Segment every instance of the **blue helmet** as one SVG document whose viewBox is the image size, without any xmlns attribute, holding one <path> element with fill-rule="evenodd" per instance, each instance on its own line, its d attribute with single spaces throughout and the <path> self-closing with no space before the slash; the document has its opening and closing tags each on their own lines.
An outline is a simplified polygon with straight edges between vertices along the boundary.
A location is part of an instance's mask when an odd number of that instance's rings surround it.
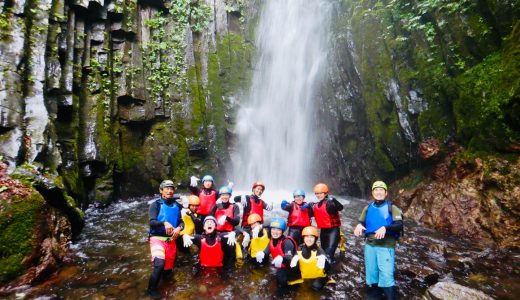
<svg viewBox="0 0 520 300">
<path fill-rule="evenodd" d="M 270 226 L 272 228 L 277 228 L 282 230 L 284 232 L 287 227 L 287 223 L 285 219 L 281 218 L 276 218 L 271 221 Z"/>
<path fill-rule="evenodd" d="M 297 189 L 293 191 L 293 198 L 300 196 L 301 196 L 305 197 L 306 195 L 304 190 L 302 189 Z"/>
<path fill-rule="evenodd" d="M 214 182 L 214 180 L 212 176 L 210 175 L 206 175 L 202 178 L 201 182 L 209 181 Z"/>
<path fill-rule="evenodd" d="M 228 186 L 222 186 L 222 188 L 221 186 L 218 192 L 220 194 L 218 195 L 227 194 L 231 195 L 232 193 L 232 188 Z"/>
</svg>

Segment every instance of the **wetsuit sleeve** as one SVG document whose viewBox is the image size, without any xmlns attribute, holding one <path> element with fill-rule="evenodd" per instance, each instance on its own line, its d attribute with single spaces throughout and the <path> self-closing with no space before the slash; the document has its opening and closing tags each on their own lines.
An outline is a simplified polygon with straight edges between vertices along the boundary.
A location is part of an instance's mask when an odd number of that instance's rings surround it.
<svg viewBox="0 0 520 300">
<path fill-rule="evenodd" d="M 157 219 L 159 212 L 160 207 L 158 202 L 156 201 L 155 201 L 150 205 L 149 210 L 149 222 L 150 226 L 155 228 L 160 227 L 164 227 L 164 226 L 163 222 L 158 221 Z"/>
<path fill-rule="evenodd" d="M 282 248 L 284 255 L 283 260 L 283 264 L 288 265 L 289 265 L 292 259 L 296 252 L 295 246 L 293 242 L 289 239 L 287 239 L 283 242 L 282 247 Z"/>
<path fill-rule="evenodd" d="M 326 204 L 326 209 L 329 214 L 334 214 L 340 211 L 344 208 L 342 204 L 334 198 L 328 200 Z"/>
<path fill-rule="evenodd" d="M 198 234 L 194 234 L 193 237 L 194 237 L 193 242 L 196 246 L 200 248 L 201 246 L 202 235 Z"/>
<path fill-rule="evenodd" d="M 358 220 L 360 224 L 362 224 L 364 227 L 366 224 L 366 215 L 368 206 L 365 206 L 362 211 L 360 216 Z"/>
<path fill-rule="evenodd" d="M 313 218 L 314 217 L 313 208 L 313 207 L 315 203 L 313 202 L 309 202 L 308 205 L 309 205 L 308 212 L 310 218 Z"/>
<path fill-rule="evenodd" d="M 200 194 L 201 190 L 198 186 L 192 187 L 193 186 L 189 186 L 189 189 L 192 194 L 198 196 Z"/>
<path fill-rule="evenodd" d="M 234 226 L 238 226 L 240 222 L 240 211 L 239 207 L 235 204 L 233 204 L 233 218 L 227 217 L 226 216 L 226 220 L 232 224 Z"/>
<path fill-rule="evenodd" d="M 385 226 L 386 229 L 394 232 L 398 232 L 402 230 L 403 228 L 402 213 L 400 209 L 393 205 L 392 206 L 392 223 L 389 225 Z"/>
<path fill-rule="evenodd" d="M 192 213 L 189 213 L 189 215 L 191 218 L 195 226 L 195 231 L 198 232 L 202 231 L 202 227 L 203 225 L 202 220 L 200 216 L 196 216 Z"/>
<path fill-rule="evenodd" d="M 215 213 L 217 209 L 217 205 L 214 205 L 210 211 L 208 215 L 213 216 L 215 216 Z"/>
<path fill-rule="evenodd" d="M 177 222 L 178 220 L 178 226 L 176 227 L 180 227 L 181 231 L 182 230 L 184 229 L 184 222 L 182 218 L 182 214 L 180 212 L 179 214 Z M 182 209 L 182 205 L 180 205 L 180 204 L 176 202 L 175 206 L 176 205 L 178 205 L 179 210 L 181 211 Z"/>
<path fill-rule="evenodd" d="M 274 208 L 273 207 L 269 205 L 264 201 L 262 199 L 263 205 L 263 209 L 268 210 L 266 211 L 270 211 Z"/>
</svg>

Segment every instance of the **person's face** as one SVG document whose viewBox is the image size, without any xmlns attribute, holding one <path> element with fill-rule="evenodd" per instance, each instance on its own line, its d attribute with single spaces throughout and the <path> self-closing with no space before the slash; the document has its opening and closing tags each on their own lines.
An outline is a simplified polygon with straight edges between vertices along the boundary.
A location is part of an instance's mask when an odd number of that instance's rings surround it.
<svg viewBox="0 0 520 300">
<path fill-rule="evenodd" d="M 316 240 L 316 237 L 311 235 L 307 235 L 303 237 L 305 238 L 303 239 L 306 246 L 309 247 L 313 246 Z"/>
<path fill-rule="evenodd" d="M 258 197 L 259 197 L 263 194 L 264 190 L 265 189 L 261 186 L 256 186 L 253 190 L 253 194 Z"/>
<path fill-rule="evenodd" d="M 301 205 L 303 203 L 304 199 L 304 197 L 302 196 L 296 196 L 298 197 L 294 197 L 294 201 L 299 205 Z"/>
<path fill-rule="evenodd" d="M 165 187 L 162 189 L 160 189 L 160 193 L 163 198 L 166 199 L 170 199 L 174 196 L 175 190 L 173 187 Z"/>
<path fill-rule="evenodd" d="M 222 194 L 220 197 L 221 201 L 224 203 L 225 203 L 229 202 L 230 198 L 231 195 L 229 194 Z"/>
<path fill-rule="evenodd" d="M 208 180 L 207 180 L 203 182 L 203 187 L 207 189 L 209 189 L 213 186 L 213 182 Z"/>
<path fill-rule="evenodd" d="M 384 200 L 387 196 L 388 193 L 387 192 L 384 188 L 376 188 L 372 191 L 372 195 L 375 200 L 380 201 Z"/>
<path fill-rule="evenodd" d="M 283 232 L 281 229 L 277 228 L 271 228 L 271 234 L 272 238 L 276 239 L 281 237 Z"/>
<path fill-rule="evenodd" d="M 216 224 L 213 220 L 209 220 L 209 221 L 204 222 L 204 226 L 203 226 L 206 233 L 212 233 L 216 228 Z"/>
<path fill-rule="evenodd" d="M 190 205 L 188 206 L 189 210 L 193 213 L 196 213 L 197 209 L 198 211 L 199 205 Z"/>
<path fill-rule="evenodd" d="M 326 197 L 326 193 L 315 193 L 316 198 L 320 201 L 324 199 Z"/>
</svg>

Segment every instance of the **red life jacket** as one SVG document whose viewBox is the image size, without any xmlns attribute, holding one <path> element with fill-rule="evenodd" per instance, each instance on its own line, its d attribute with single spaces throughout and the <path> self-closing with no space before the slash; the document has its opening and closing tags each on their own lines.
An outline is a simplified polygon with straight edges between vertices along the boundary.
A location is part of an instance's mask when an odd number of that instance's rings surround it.
<svg viewBox="0 0 520 300">
<path fill-rule="evenodd" d="M 322 200 L 313 206 L 314 217 L 318 228 L 326 228 L 339 227 L 341 224 L 341 220 L 338 212 L 332 215 L 328 213 L 326 208 L 327 200 Z"/>
<path fill-rule="evenodd" d="M 221 209 L 217 207 L 216 211 L 215 212 L 215 217 L 217 220 L 217 231 L 220 232 L 227 232 L 232 231 L 234 227 L 231 223 L 226 220 L 226 222 L 222 225 L 218 224 L 218 221 L 220 217 L 225 215 L 226 216 L 232 218 L 234 217 L 234 206 L 230 204 L 227 209 Z"/>
<path fill-rule="evenodd" d="M 198 196 L 200 200 L 200 205 L 197 211 L 198 214 L 207 215 L 208 215 L 213 207 L 216 203 L 217 197 L 216 191 L 212 189 L 210 193 L 211 194 L 206 194 L 204 190 L 201 190 Z"/>
<path fill-rule="evenodd" d="M 286 237 L 284 236 L 277 244 L 276 246 L 273 246 L 273 241 L 271 238 L 269 245 L 271 257 L 274 259 L 278 256 L 282 256 L 283 257 L 285 255 L 283 251 L 283 245 L 288 238 L 293 244 L 295 249 L 295 251 L 294 255 L 298 249 L 297 244 L 292 237 L 288 236 Z M 285 268 L 288 267 L 284 264 L 282 264 L 281 268 Z"/>
<path fill-rule="evenodd" d="M 264 203 L 262 199 L 259 199 L 258 204 L 255 201 L 252 197 L 249 197 L 248 202 L 249 200 L 250 210 L 248 213 L 244 213 L 242 220 L 242 226 L 246 226 L 249 225 L 247 221 L 248 218 L 250 214 L 256 213 L 257 214 L 261 217 L 263 223 L 263 203 Z"/>
<path fill-rule="evenodd" d="M 311 224 L 311 220 L 309 214 L 308 209 L 302 209 L 301 206 L 294 202 L 290 205 L 292 205 L 292 210 L 288 217 L 288 226 L 310 226 Z M 301 204 L 303 205 L 306 203 L 304 202 Z"/>
<path fill-rule="evenodd" d="M 222 249 L 221 240 L 220 238 L 216 238 L 216 241 L 214 245 L 209 246 L 204 237 L 201 241 L 201 247 L 199 257 L 201 266 L 208 267 L 219 267 L 223 266 L 223 258 L 224 254 Z"/>
</svg>

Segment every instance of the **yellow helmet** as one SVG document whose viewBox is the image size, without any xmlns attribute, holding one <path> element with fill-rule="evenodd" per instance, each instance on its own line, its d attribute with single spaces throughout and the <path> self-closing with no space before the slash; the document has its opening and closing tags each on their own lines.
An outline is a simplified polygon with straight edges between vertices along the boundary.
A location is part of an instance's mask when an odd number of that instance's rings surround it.
<svg viewBox="0 0 520 300">
<path fill-rule="evenodd" d="M 375 181 L 372 186 L 372 190 L 373 190 L 377 188 L 382 188 L 386 190 L 388 190 L 386 183 L 382 181 Z"/>
<path fill-rule="evenodd" d="M 188 195 L 188 204 L 191 205 L 200 205 L 200 200 L 198 196 L 194 195 L 190 195 L 189 197 Z"/>
</svg>

